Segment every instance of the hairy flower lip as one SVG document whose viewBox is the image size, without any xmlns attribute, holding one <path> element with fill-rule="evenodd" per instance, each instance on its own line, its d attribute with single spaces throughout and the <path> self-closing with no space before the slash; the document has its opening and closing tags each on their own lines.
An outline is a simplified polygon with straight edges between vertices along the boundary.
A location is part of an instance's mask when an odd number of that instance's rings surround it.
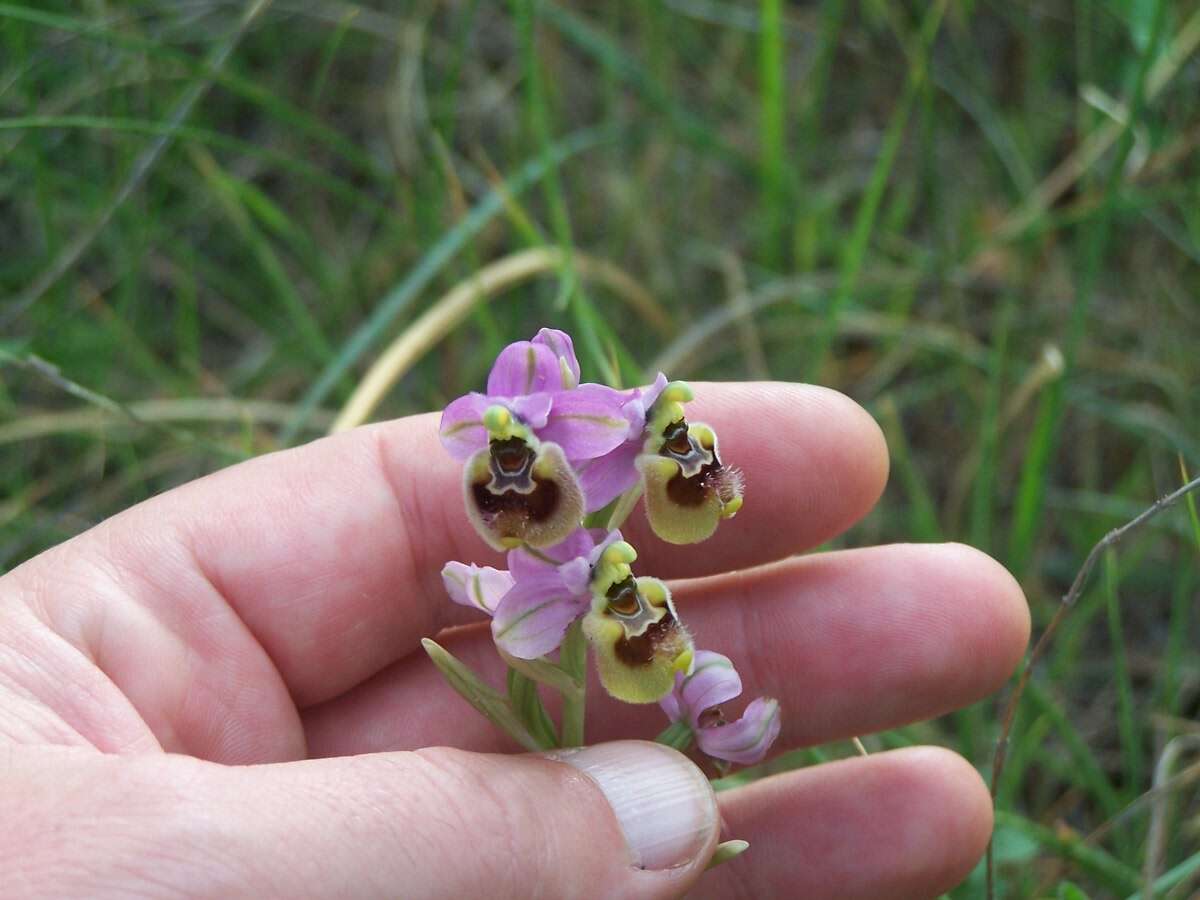
<svg viewBox="0 0 1200 900">
<path fill-rule="evenodd" d="M 735 515 L 742 506 L 743 479 L 740 470 L 725 466 L 721 460 L 715 431 L 705 423 L 688 421 L 681 415 L 663 426 L 661 431 L 647 439 L 644 450 L 635 462 L 642 477 L 646 514 L 652 529 L 662 540 L 677 544 L 689 544 L 705 540 L 713 534 L 721 520 Z"/>
<path fill-rule="evenodd" d="M 636 614 L 627 616 L 613 610 L 609 593 L 598 595 L 583 623 L 584 631 L 595 650 L 602 683 L 607 691 L 616 698 L 631 703 L 652 703 L 671 692 L 676 670 L 690 668 L 692 657 L 691 635 L 678 619 L 669 590 L 661 580 L 647 577 L 635 578 L 638 609 Z M 613 585 L 627 589 L 624 578 Z"/>
<path fill-rule="evenodd" d="M 519 471 L 504 473 L 494 464 L 491 445 L 473 455 L 464 468 L 463 492 L 468 517 L 479 534 L 494 548 L 504 550 L 523 544 L 539 547 L 556 544 L 574 530 L 584 513 L 584 498 L 573 471 L 559 446 L 548 442 L 539 442 L 536 448 L 527 446 L 532 456 Z"/>
</svg>

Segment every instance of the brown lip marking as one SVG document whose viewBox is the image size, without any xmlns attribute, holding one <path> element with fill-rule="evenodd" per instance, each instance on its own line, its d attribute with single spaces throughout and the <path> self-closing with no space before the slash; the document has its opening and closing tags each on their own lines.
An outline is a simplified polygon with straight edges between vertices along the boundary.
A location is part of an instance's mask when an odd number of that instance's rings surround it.
<svg viewBox="0 0 1200 900">
<path fill-rule="evenodd" d="M 642 635 L 634 637 L 621 637 L 615 644 L 615 656 L 629 666 L 647 666 L 652 663 L 658 646 L 668 638 L 675 627 L 675 621 L 669 610 L 661 620 L 648 626 Z"/>
<path fill-rule="evenodd" d="M 679 473 L 672 477 L 666 485 L 666 491 L 672 502 L 682 506 L 700 506 L 704 504 L 711 489 L 711 481 L 722 471 L 722 464 L 714 458 L 714 462 L 703 466 L 697 474 L 689 478 Z"/>
<path fill-rule="evenodd" d="M 558 506 L 559 488 L 555 482 L 533 476 L 534 490 L 526 495 L 512 489 L 496 495 L 488 487 L 489 479 L 472 484 L 472 494 L 476 505 L 485 520 L 499 524 L 506 537 L 513 533 L 503 528 L 504 523 L 513 518 L 541 523 L 552 517 Z"/>
</svg>

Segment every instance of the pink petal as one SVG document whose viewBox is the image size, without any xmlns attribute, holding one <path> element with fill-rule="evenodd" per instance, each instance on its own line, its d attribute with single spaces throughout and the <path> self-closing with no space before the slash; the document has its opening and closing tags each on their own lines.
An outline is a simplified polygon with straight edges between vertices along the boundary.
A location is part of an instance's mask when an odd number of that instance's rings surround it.
<svg viewBox="0 0 1200 900">
<path fill-rule="evenodd" d="M 464 460 L 488 445 L 488 435 L 481 418 L 491 401 L 480 393 L 470 393 L 451 402 L 444 410 L 439 427 L 439 435 L 443 445 L 449 453 L 457 459 Z"/>
<path fill-rule="evenodd" d="M 517 396 L 510 399 L 506 399 L 502 402 L 521 421 L 534 430 L 542 429 L 546 426 L 553 401 L 553 397 L 550 393 L 541 392 L 523 396 Z"/>
<path fill-rule="evenodd" d="M 600 458 L 583 462 L 576 466 L 580 484 L 584 492 L 587 512 L 599 510 L 637 483 L 639 475 L 635 462 L 642 448 L 642 441 L 629 441 Z"/>
<path fill-rule="evenodd" d="M 586 611 L 591 598 L 571 595 L 556 573 L 547 573 L 516 582 L 500 602 L 492 623 L 493 636 L 497 645 L 512 656 L 525 659 L 537 658 L 556 649 L 561 643 L 567 629 L 573 621 Z"/>
<path fill-rule="evenodd" d="M 742 682 L 731 661 L 724 655 L 709 651 L 696 651 L 692 673 L 678 678 L 675 692 L 680 698 L 682 710 L 686 712 L 692 726 L 696 728 L 701 714 L 710 708 L 717 707 L 739 696 L 742 690 Z"/>
<path fill-rule="evenodd" d="M 701 751 L 713 757 L 745 765 L 753 764 L 762 760 L 779 734 L 781 725 L 778 701 L 768 698 L 759 698 L 748 705 L 742 717 L 735 722 L 722 726 L 702 728 L 696 730 L 697 743 Z"/>
<path fill-rule="evenodd" d="M 592 536 L 587 529 L 579 528 L 558 544 L 538 550 L 537 556 L 524 549 L 511 550 L 506 558 L 509 570 L 518 581 L 555 571 L 557 567 L 580 557 L 586 558 L 593 548 L 595 543 Z M 548 562 L 540 557 L 547 557 L 553 562 Z"/>
<path fill-rule="evenodd" d="M 573 341 L 567 333 L 557 329 L 541 328 L 531 343 L 547 346 L 560 362 L 560 368 L 564 368 L 572 376 L 564 383 L 563 388 L 569 389 L 573 388 L 579 384 L 580 376 L 580 366 L 573 347 Z"/>
<path fill-rule="evenodd" d="M 677 722 L 682 720 L 683 716 L 683 712 L 680 707 L 679 699 L 677 692 L 679 680 L 683 677 L 683 673 L 677 674 L 676 688 L 659 700 L 660 707 L 671 722 Z"/>
<path fill-rule="evenodd" d="M 597 528 L 589 531 L 596 544 L 588 555 L 589 565 L 593 566 L 597 564 L 607 547 L 624 539 L 621 532 L 615 529 L 607 532 Z"/>
<path fill-rule="evenodd" d="M 553 350 L 542 344 L 535 344 L 529 341 L 512 343 L 501 351 L 490 373 L 487 385 L 487 393 L 491 396 L 515 397 L 542 392 L 556 392 L 564 389 L 561 367 Z"/>
<path fill-rule="evenodd" d="M 538 433 L 540 439 L 559 444 L 567 458 L 573 461 L 592 459 L 606 454 L 624 442 L 628 434 L 629 424 L 622 411 L 623 399 L 618 391 L 598 385 L 585 385 L 571 391 L 555 395 L 547 426 Z"/>
<path fill-rule="evenodd" d="M 653 406 L 669 382 L 664 373 L 658 373 L 654 382 L 646 388 L 642 389 L 640 398 L 647 412 Z"/>
<path fill-rule="evenodd" d="M 559 567 L 558 573 L 564 584 L 573 595 L 583 595 L 588 594 L 591 577 L 591 567 L 586 558 L 578 557 Z"/>
<path fill-rule="evenodd" d="M 453 601 L 462 605 L 476 607 L 490 614 L 494 613 L 498 603 L 514 584 L 514 578 L 510 573 L 490 567 L 485 567 L 453 561 L 446 564 L 442 571 L 443 582 L 450 597 Z"/>
</svg>

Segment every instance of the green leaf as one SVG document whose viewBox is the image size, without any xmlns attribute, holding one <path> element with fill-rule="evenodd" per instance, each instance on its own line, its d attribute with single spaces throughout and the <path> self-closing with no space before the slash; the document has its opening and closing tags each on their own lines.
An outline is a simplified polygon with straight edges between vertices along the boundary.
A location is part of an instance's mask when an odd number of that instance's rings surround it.
<svg viewBox="0 0 1200 900">
<path fill-rule="evenodd" d="M 555 727 L 545 709 L 537 690 L 537 683 L 516 669 L 509 668 L 507 680 L 509 700 L 511 707 L 531 735 L 546 749 L 557 747 L 558 743 Z"/>
<path fill-rule="evenodd" d="M 1197 509 L 1195 494 L 1188 494 L 1185 500 L 1188 510 L 1192 533 L 1196 543 L 1197 549 L 1200 549 L 1200 513 Z M 1191 480 L 1183 455 L 1179 454 L 1178 458 L 1182 479 L 1185 484 Z"/>
<path fill-rule="evenodd" d="M 580 694 L 585 688 L 584 683 L 566 672 L 558 665 L 543 658 L 529 660 L 513 657 L 501 651 L 501 656 L 509 666 L 535 682 L 546 685 L 566 696 Z"/>
<path fill-rule="evenodd" d="M 1065 880 L 1058 885 L 1056 895 L 1057 900 L 1090 900 L 1087 894 L 1079 887 L 1073 883 Z"/>
<path fill-rule="evenodd" d="M 1089 844 L 1078 836 L 1060 833 L 1054 829 L 1005 811 L 996 811 L 996 831 L 1002 829 L 1015 831 L 1037 844 L 1041 854 L 1052 854 L 1071 863 L 1099 881 L 1108 893 L 1119 896 L 1138 890 L 1140 882 L 1138 873 L 1103 849 Z"/>
<path fill-rule="evenodd" d="M 1194 876 L 1200 869 L 1200 853 L 1195 853 L 1187 859 L 1165 873 L 1155 880 L 1152 886 L 1151 897 L 1161 897 L 1181 883 Z M 1139 900 L 1144 895 L 1140 894 L 1131 894 L 1127 900 Z"/>
<path fill-rule="evenodd" d="M 1139 52 L 1144 53 L 1147 49 L 1154 31 L 1154 21 L 1157 8 L 1156 0 L 1126 0 L 1124 12 L 1129 29 L 1131 41 Z"/>
<path fill-rule="evenodd" d="M 16 363 L 20 361 L 20 357 L 24 356 L 28 351 L 30 341 L 26 338 L 5 338 L 0 340 L 0 362 L 11 363 Z"/>
<path fill-rule="evenodd" d="M 735 858 L 745 852 L 750 847 L 749 842 L 735 839 L 723 842 L 718 845 L 706 868 L 711 869 Z"/>
<path fill-rule="evenodd" d="M 509 735 L 527 750 L 534 751 L 545 749 L 529 731 L 514 712 L 507 699 L 482 681 L 480 677 L 448 651 L 431 639 L 425 637 L 421 643 L 432 661 L 453 688 L 479 712 Z"/>
</svg>

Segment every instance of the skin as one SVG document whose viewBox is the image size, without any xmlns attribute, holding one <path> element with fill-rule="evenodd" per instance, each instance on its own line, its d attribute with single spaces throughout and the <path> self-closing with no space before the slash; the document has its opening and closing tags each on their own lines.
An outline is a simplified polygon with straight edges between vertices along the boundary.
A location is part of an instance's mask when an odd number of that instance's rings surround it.
<svg viewBox="0 0 1200 900">
<path fill-rule="evenodd" d="M 992 822 L 987 790 L 971 766 L 947 750 L 917 748 L 794 771 L 719 796 L 725 835 L 751 841 L 750 853 L 703 876 L 701 861 L 662 874 L 629 868 L 619 831 L 593 784 L 559 762 L 503 754 L 515 749 L 445 686 L 418 646 L 430 634 L 478 670 L 498 677 L 500 669 L 485 622 L 446 600 L 438 572 L 447 559 L 502 565 L 471 529 L 462 510 L 459 465 L 440 451 L 434 414 L 359 429 L 235 466 L 140 504 L 0 578 L 0 805 L 24 827 L 0 830 L 7 895 L 354 895 L 461 896 L 566 896 L 602 884 L 618 896 L 809 897 L 933 897 L 965 877 L 984 849 Z M 880 429 L 860 407 L 832 390 L 785 384 L 698 385 L 688 416 L 718 429 L 724 460 L 746 470 L 746 508 L 704 545 L 679 548 L 657 542 L 636 513 L 624 533 L 639 550 L 637 573 L 673 579 L 678 610 L 701 646 L 730 655 L 744 677 L 746 700 L 767 693 L 782 703 L 784 728 L 776 751 L 862 734 L 945 713 L 996 691 L 1018 663 L 1028 640 L 1029 616 L 1020 588 L 1001 566 L 976 550 L 956 545 L 898 545 L 792 557 L 839 534 L 871 510 L 887 479 L 887 452 Z M 656 707 L 619 707 L 592 688 L 588 740 L 653 736 L 665 723 Z"/>
</svg>

